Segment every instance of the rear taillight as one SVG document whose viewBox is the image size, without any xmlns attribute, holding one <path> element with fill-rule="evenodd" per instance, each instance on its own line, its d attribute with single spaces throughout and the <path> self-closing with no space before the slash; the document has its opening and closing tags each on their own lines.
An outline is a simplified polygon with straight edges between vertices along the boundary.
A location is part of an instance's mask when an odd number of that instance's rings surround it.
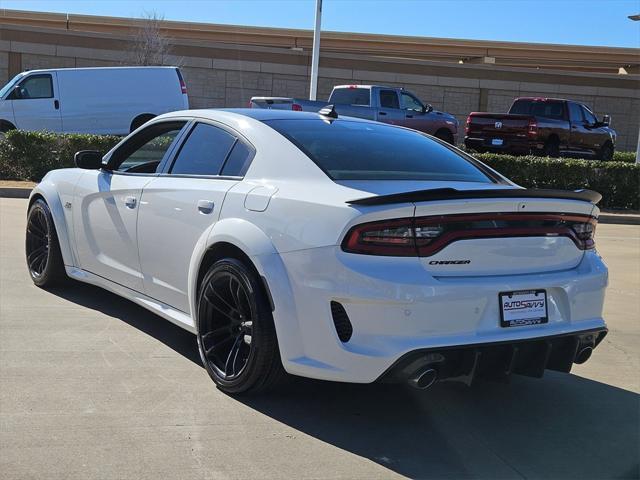
<svg viewBox="0 0 640 480">
<path fill-rule="evenodd" d="M 577 238 L 580 243 L 579 247 L 584 250 L 592 249 L 595 248 L 595 240 L 594 238 L 597 221 L 593 218 L 588 221 L 583 223 L 575 223 L 570 226 L 575 233 Z"/>
<path fill-rule="evenodd" d="M 181 92 L 182 94 L 186 94 L 187 92 L 187 88 L 180 70 L 176 68 L 176 71 L 179 79 L 179 83 L 181 88 Z"/>
<path fill-rule="evenodd" d="M 570 238 L 581 251 L 595 248 L 594 235 L 597 221 L 592 217 L 583 215 L 532 213 L 527 214 L 493 213 L 484 214 L 458 215 L 408 218 L 367 223 L 355 226 L 347 233 L 341 246 L 345 252 L 371 255 L 427 257 L 436 253 L 455 241 L 468 239 L 543 236 L 562 236 Z"/>
<path fill-rule="evenodd" d="M 470 130 L 470 126 L 472 117 L 470 116 L 468 116 L 466 120 L 465 127 L 465 134 L 468 134 Z"/>
<path fill-rule="evenodd" d="M 529 122 L 528 127 L 528 137 L 533 138 L 537 137 L 538 133 L 538 127 L 537 123 L 535 119 L 531 119 Z"/>
<path fill-rule="evenodd" d="M 295 111 L 302 111 L 302 106 L 300 104 L 294 103 L 292 105 L 292 110 Z"/>
</svg>

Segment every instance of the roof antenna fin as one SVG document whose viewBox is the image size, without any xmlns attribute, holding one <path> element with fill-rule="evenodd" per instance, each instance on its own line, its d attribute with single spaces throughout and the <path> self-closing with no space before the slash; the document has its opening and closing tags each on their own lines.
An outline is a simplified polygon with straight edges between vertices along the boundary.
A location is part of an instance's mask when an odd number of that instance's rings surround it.
<svg viewBox="0 0 640 480">
<path fill-rule="evenodd" d="M 330 118 L 337 119 L 338 115 L 333 104 L 330 104 L 326 106 L 319 110 L 319 114 Z"/>
</svg>

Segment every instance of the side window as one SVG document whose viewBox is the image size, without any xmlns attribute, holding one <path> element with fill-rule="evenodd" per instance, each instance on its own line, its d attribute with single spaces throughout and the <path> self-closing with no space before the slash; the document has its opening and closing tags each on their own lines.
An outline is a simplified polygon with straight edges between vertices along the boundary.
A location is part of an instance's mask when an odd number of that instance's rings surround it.
<svg viewBox="0 0 640 480">
<path fill-rule="evenodd" d="M 582 108 L 584 118 L 589 124 L 593 125 L 597 123 L 598 122 L 596 117 L 595 116 L 588 108 L 583 105 Z"/>
<path fill-rule="evenodd" d="M 382 108 L 386 108 L 399 109 L 399 104 L 398 97 L 396 91 L 392 90 L 380 90 L 380 104 Z"/>
<path fill-rule="evenodd" d="M 582 111 L 581 106 L 572 102 L 571 102 L 569 103 L 568 104 L 569 108 L 570 120 L 572 122 L 578 123 L 582 123 L 583 121 Z"/>
<path fill-rule="evenodd" d="M 121 172 L 138 173 L 155 173 L 162 160 L 186 122 L 169 122 L 153 124 L 141 131 L 131 138 L 117 149 L 109 160 L 109 167 L 113 170 Z"/>
<path fill-rule="evenodd" d="M 420 112 L 423 111 L 423 106 L 421 102 L 417 100 L 414 96 L 409 94 L 405 92 L 401 92 L 401 108 L 405 110 L 412 110 Z"/>
<path fill-rule="evenodd" d="M 172 174 L 209 175 L 219 175 L 221 169 L 228 155 L 236 140 L 234 136 L 219 128 L 214 126 L 202 123 L 198 123 L 191 132 L 179 152 L 170 172 Z"/>
<path fill-rule="evenodd" d="M 222 176 L 237 176 L 241 177 L 244 176 L 250 165 L 253 157 L 253 150 L 248 147 L 244 142 L 238 140 L 234 146 L 225 163 L 222 172 Z"/>
<path fill-rule="evenodd" d="M 32 75 L 23 80 L 19 85 L 19 94 L 14 94 L 11 98 L 16 100 L 27 99 L 40 99 L 53 98 L 53 87 L 52 76 L 48 74 L 43 74 L 39 75 Z"/>
</svg>

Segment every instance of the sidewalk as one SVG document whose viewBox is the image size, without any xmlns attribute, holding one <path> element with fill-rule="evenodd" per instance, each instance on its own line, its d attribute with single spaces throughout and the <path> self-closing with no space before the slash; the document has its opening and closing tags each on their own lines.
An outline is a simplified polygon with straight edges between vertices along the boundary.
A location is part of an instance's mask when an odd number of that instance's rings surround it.
<svg viewBox="0 0 640 480">
<path fill-rule="evenodd" d="M 0 180 L 0 197 L 9 198 L 28 198 L 32 189 L 36 184 L 32 182 Z M 599 223 L 613 224 L 640 225 L 640 212 L 636 211 L 631 212 L 617 211 L 605 211 L 600 212 Z"/>
</svg>

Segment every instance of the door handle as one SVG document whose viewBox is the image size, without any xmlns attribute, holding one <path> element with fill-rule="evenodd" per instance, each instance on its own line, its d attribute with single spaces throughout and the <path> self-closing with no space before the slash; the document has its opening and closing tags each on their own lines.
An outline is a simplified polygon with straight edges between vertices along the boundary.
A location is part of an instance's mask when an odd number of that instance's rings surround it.
<svg viewBox="0 0 640 480">
<path fill-rule="evenodd" d="M 132 209 L 136 207 L 136 205 L 137 201 L 135 197 L 131 196 L 129 196 L 125 198 L 125 206 L 128 208 Z"/>
<path fill-rule="evenodd" d="M 54 107 L 57 111 L 58 110 L 60 106 L 59 102 L 60 101 L 56 99 L 55 101 L 54 99 Z"/>
<path fill-rule="evenodd" d="M 387 115 L 387 113 L 382 111 L 381 112 L 380 110 L 379 115 L 384 116 L 382 115 Z"/>
<path fill-rule="evenodd" d="M 214 202 L 210 200 L 199 200 L 197 204 L 198 211 L 201 213 L 206 214 L 211 214 L 214 209 Z"/>
<path fill-rule="evenodd" d="M 410 114 L 406 115 L 406 118 L 413 118 L 413 115 L 408 115 Z"/>
</svg>

